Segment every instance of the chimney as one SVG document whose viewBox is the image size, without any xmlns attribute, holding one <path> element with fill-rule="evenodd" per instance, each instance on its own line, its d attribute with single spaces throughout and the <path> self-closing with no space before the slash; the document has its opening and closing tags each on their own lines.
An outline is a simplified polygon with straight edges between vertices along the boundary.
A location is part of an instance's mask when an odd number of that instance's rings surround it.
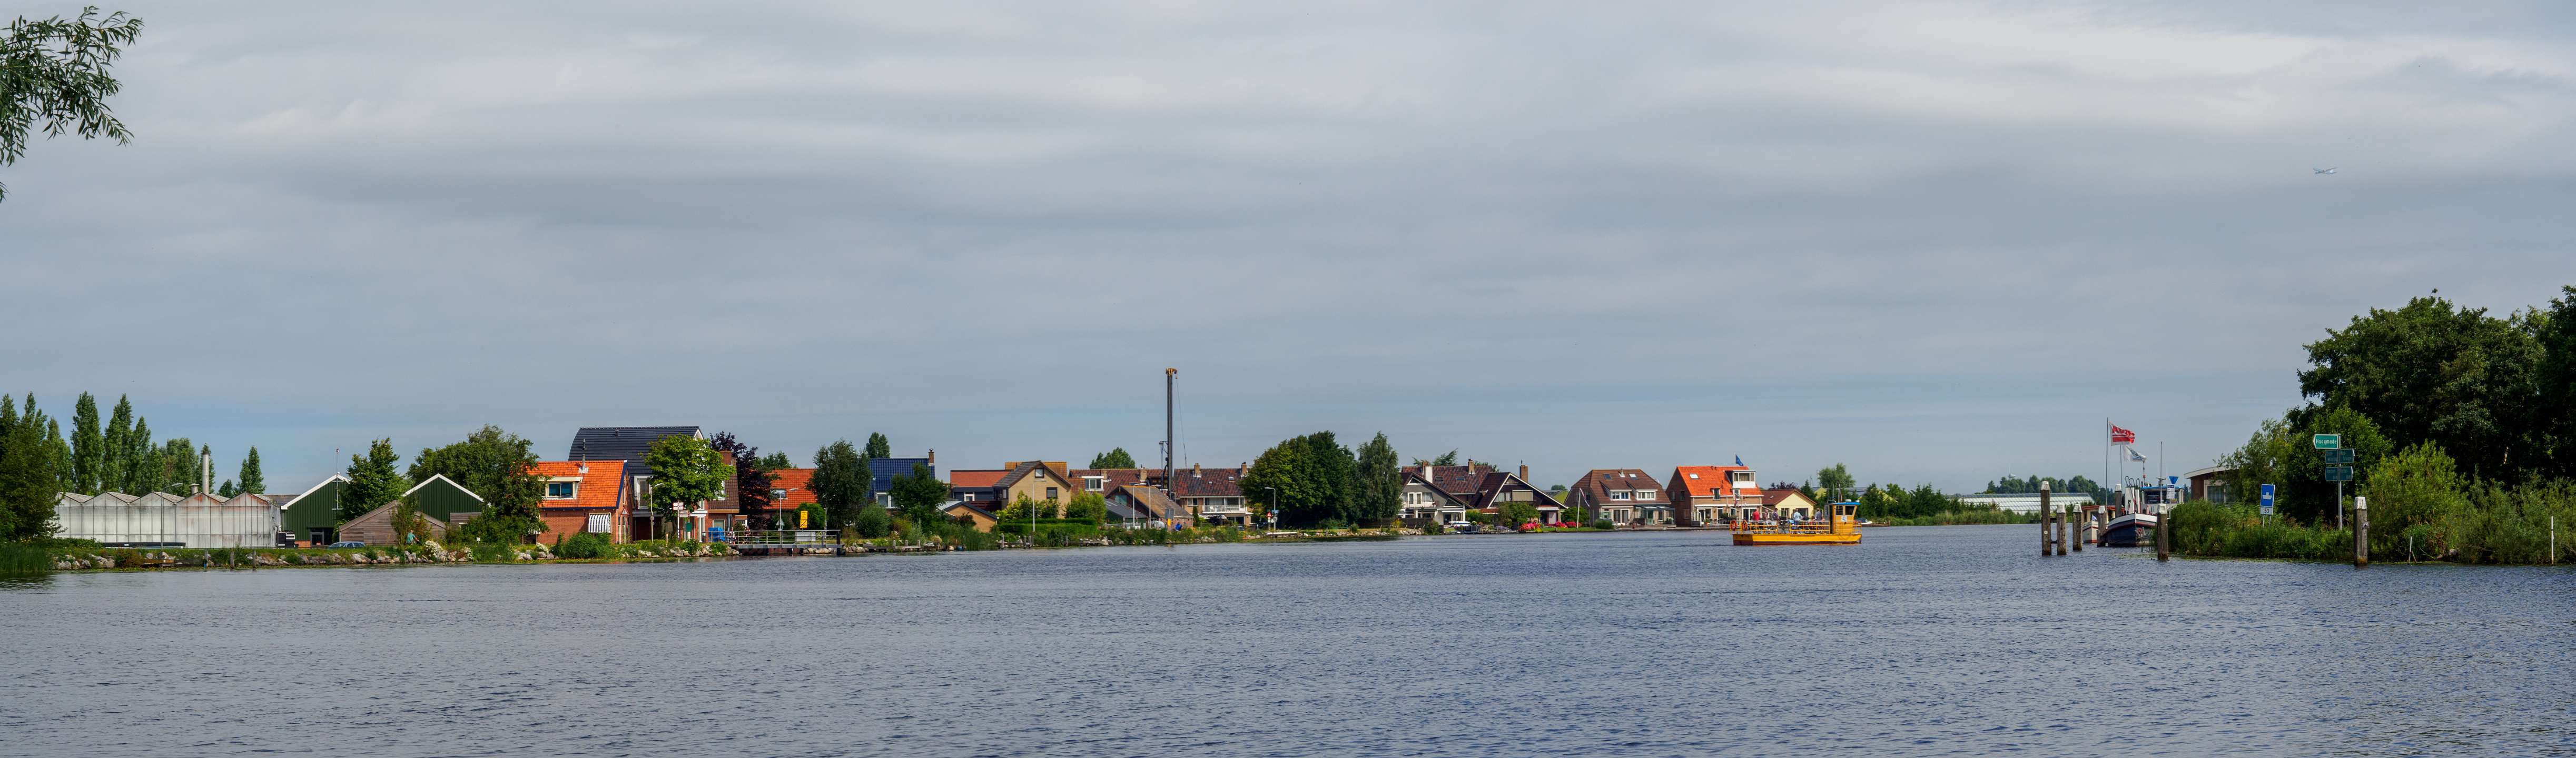
<svg viewBox="0 0 2576 758">
<path fill-rule="evenodd" d="M 926 458 L 925 463 L 935 466 L 935 449 L 926 450 Z"/>
<path fill-rule="evenodd" d="M 200 486 L 198 490 L 200 494 L 210 494 L 212 481 L 211 460 L 211 454 L 201 454 L 202 469 Z"/>
<path fill-rule="evenodd" d="M 1526 483 L 1528 476 L 1528 468 L 1525 463 L 1518 466 L 1518 477 Z"/>
<path fill-rule="evenodd" d="M 1193 477 L 1199 477 L 1201 474 L 1201 465 L 1194 463 L 1192 469 Z"/>
</svg>

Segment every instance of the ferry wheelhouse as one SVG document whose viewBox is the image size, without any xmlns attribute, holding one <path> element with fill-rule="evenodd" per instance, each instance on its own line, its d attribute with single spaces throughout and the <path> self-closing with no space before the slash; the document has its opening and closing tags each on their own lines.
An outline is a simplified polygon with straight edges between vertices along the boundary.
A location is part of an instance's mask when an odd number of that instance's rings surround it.
<svg viewBox="0 0 2576 758">
<path fill-rule="evenodd" d="M 1858 504 L 1854 502 L 1838 502 L 1827 505 L 1827 518 L 1812 522 L 1790 520 L 1738 521 L 1733 528 L 1733 544 L 1740 545 L 1860 544 L 1861 535 L 1856 513 Z"/>
</svg>

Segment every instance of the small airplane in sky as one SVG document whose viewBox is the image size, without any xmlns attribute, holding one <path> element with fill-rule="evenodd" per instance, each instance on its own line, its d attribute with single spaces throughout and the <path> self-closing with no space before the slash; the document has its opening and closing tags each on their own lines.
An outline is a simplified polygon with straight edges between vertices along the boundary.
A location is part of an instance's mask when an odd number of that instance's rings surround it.
<svg viewBox="0 0 2576 758">
<path fill-rule="evenodd" d="M 2313 168 L 2312 169 L 2313 174 L 2320 175 L 2326 175 L 2335 174 L 2337 170 L 2337 167 L 2330 167 L 2321 169 Z"/>
</svg>

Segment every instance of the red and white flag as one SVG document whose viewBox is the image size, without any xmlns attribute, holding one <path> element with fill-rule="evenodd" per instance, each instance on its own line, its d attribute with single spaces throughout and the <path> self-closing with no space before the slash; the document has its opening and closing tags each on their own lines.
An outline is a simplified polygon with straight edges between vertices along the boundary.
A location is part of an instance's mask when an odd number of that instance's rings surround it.
<svg viewBox="0 0 2576 758">
<path fill-rule="evenodd" d="M 2110 429 L 2110 444 L 2134 444 L 2136 441 L 2134 432 L 2111 424 Z"/>
</svg>

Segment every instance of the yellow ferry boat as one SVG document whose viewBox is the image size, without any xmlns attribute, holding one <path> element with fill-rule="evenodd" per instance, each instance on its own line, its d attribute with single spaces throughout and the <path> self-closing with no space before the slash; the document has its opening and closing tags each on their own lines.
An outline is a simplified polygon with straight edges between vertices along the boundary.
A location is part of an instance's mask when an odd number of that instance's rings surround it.
<svg viewBox="0 0 2576 758">
<path fill-rule="evenodd" d="M 1828 505 L 1830 517 L 1823 522 L 1795 524 L 1783 521 L 1767 523 L 1739 522 L 1733 529 L 1733 545 L 1860 544 L 1861 536 L 1856 515 L 1857 503 L 1833 503 Z"/>
</svg>

